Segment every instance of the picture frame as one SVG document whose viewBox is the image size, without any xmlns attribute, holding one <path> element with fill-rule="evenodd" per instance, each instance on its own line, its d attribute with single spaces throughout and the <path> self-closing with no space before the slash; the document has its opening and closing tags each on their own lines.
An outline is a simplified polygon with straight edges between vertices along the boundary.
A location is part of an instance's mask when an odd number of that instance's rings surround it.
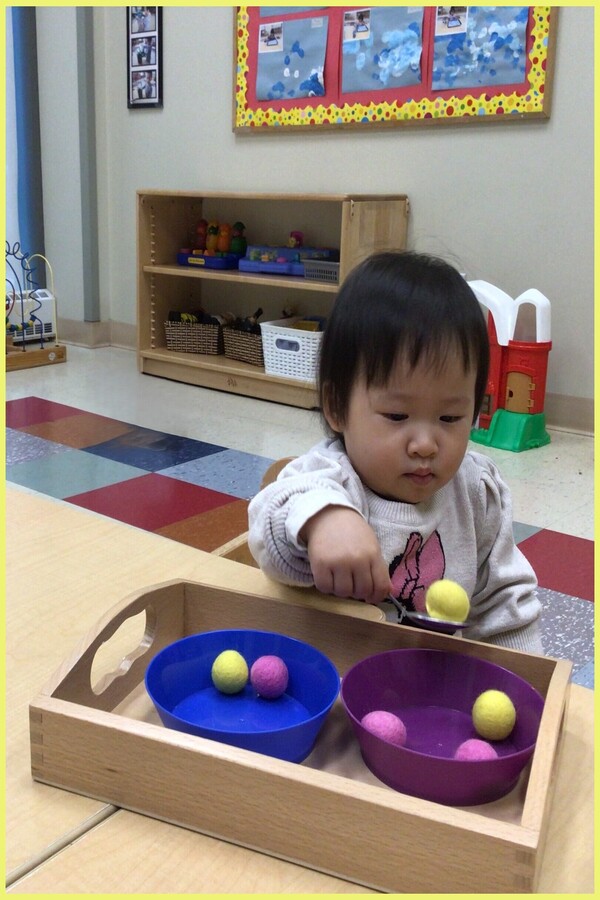
<svg viewBox="0 0 600 900">
<path fill-rule="evenodd" d="M 128 108 L 135 109 L 162 108 L 163 103 L 162 44 L 162 7 L 153 6 L 126 7 L 127 27 L 127 86 Z"/>
<path fill-rule="evenodd" d="M 233 130 L 239 134 L 271 133 L 275 131 L 312 132 L 330 130 L 532 121 L 549 121 L 551 106 L 558 7 L 250 7 L 242 6 L 234 8 Z M 391 39 L 401 36 L 396 46 Z"/>
</svg>

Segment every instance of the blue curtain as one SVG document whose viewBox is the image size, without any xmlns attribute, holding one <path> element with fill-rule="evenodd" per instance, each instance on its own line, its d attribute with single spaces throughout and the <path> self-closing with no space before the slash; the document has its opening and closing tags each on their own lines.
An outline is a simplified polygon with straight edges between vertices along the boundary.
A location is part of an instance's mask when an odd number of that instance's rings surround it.
<svg viewBox="0 0 600 900">
<path fill-rule="evenodd" d="M 36 23 L 35 7 L 12 7 L 12 20 L 14 53 L 17 147 L 17 186 L 20 241 L 23 252 L 30 255 L 37 253 L 45 255 L 40 134 Z M 39 286 L 46 286 L 44 266 L 40 265 L 36 272 L 36 281 Z"/>
</svg>

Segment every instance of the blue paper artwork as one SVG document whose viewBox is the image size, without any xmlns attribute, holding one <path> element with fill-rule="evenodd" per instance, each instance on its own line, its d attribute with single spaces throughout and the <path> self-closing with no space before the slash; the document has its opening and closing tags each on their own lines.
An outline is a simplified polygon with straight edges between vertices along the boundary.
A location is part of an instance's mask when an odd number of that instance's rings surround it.
<svg viewBox="0 0 600 900">
<path fill-rule="evenodd" d="M 421 84 L 421 67 L 423 20 L 424 7 L 376 7 L 345 12 L 342 42 L 342 93 L 351 93 L 365 91 L 371 92 L 393 88 L 409 87 Z"/>
<path fill-rule="evenodd" d="M 272 7 L 259 7 L 259 14 L 261 18 L 268 17 L 272 19 L 276 18 L 280 18 L 285 15 L 302 13 L 317 9 L 322 9 L 325 7 L 311 7 L 276 6 Z"/>
<path fill-rule="evenodd" d="M 438 7 L 432 77 L 432 88 L 437 91 L 466 88 L 489 87 L 523 82 L 526 76 L 526 33 L 529 11 L 529 7 L 460 7 L 459 24 L 450 32 L 448 16 L 443 14 L 445 10 L 458 8 Z"/>
<path fill-rule="evenodd" d="M 261 23 L 259 29 L 259 44 L 256 83 L 256 100 L 281 100 L 305 97 L 321 97 L 325 94 L 324 73 L 328 26 L 328 16 Z"/>
</svg>

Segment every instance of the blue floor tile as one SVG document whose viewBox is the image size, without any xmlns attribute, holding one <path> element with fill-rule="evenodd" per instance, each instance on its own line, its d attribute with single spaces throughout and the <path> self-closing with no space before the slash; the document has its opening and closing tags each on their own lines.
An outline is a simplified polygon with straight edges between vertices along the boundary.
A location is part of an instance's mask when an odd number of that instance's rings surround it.
<svg viewBox="0 0 600 900">
<path fill-rule="evenodd" d="M 154 472 L 192 460 L 220 452 L 225 449 L 221 446 L 161 432 L 134 426 L 131 431 L 113 439 L 85 448 L 88 453 L 139 468 L 149 472 Z"/>
<path fill-rule="evenodd" d="M 44 458 L 50 455 L 68 451 L 70 448 L 62 444 L 44 439 L 16 429 L 6 428 L 6 465 L 10 465 Z"/>
<path fill-rule="evenodd" d="M 542 617 L 541 621 L 542 639 L 545 655 L 557 658 L 571 660 L 578 669 L 594 659 L 594 604 L 589 601 L 573 597 L 545 588 L 538 588 L 537 593 L 542 605 Z"/>
<path fill-rule="evenodd" d="M 262 478 L 273 460 L 252 454 L 229 449 L 162 470 L 160 474 L 205 487 L 243 499 L 250 499 L 259 491 Z"/>
<path fill-rule="evenodd" d="M 574 669 L 572 677 L 572 682 L 579 685 L 594 690 L 594 661 L 590 661 L 578 669 Z"/>
<path fill-rule="evenodd" d="M 72 495 L 82 493 L 131 479 L 146 474 L 144 470 L 109 460 L 79 450 L 67 449 L 64 453 L 57 453 L 42 459 L 29 461 L 7 466 L 7 480 L 56 498 L 63 499 Z"/>
<path fill-rule="evenodd" d="M 541 528 L 517 522 L 513 522 L 513 531 L 514 539 L 517 544 L 542 530 Z"/>
</svg>

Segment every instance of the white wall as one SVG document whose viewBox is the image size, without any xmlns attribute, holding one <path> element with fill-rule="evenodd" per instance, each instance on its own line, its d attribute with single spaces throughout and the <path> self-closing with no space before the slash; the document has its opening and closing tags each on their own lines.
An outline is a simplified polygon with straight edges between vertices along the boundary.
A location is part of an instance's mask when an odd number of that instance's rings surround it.
<svg viewBox="0 0 600 900">
<path fill-rule="evenodd" d="M 352 131 L 242 135 L 232 133 L 233 11 L 227 7 L 168 7 L 164 7 L 164 110 L 127 110 L 125 8 L 96 8 L 94 13 L 97 92 L 102 317 L 118 323 L 135 323 L 135 192 L 137 188 L 302 192 L 405 192 L 411 200 L 410 246 L 452 257 L 469 277 L 492 281 L 513 296 L 535 286 L 552 300 L 552 346 L 546 391 L 567 397 L 593 397 L 593 9 L 587 6 L 560 9 L 552 113 L 549 122 L 536 121 Z M 64 232 L 51 235 L 52 226 L 76 218 L 62 144 L 69 137 L 45 134 L 44 171 L 47 253 L 61 277 L 60 293 L 65 294 L 77 241 L 65 245 Z M 71 103 L 73 73 L 57 49 L 70 33 L 63 20 L 74 16 L 73 9 L 40 8 L 45 45 L 40 54 L 45 79 L 50 79 L 57 109 Z M 63 302 L 62 315 L 73 315 L 78 301 L 75 296 Z"/>
<path fill-rule="evenodd" d="M 80 262 L 82 255 L 82 229 L 77 70 L 75 8 L 45 7 L 37 9 L 38 71 L 40 98 L 40 123 L 42 154 L 42 171 L 46 254 L 54 273 L 55 290 L 60 299 L 58 315 L 83 319 L 83 276 Z"/>
</svg>

